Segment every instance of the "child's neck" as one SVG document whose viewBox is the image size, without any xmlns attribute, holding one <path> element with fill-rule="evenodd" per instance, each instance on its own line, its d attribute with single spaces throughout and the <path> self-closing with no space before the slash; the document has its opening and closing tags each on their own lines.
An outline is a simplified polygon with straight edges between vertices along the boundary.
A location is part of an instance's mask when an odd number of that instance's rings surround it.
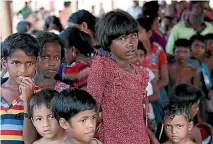
<svg viewBox="0 0 213 144">
<path fill-rule="evenodd" d="M 189 138 L 185 138 L 187 139 L 182 140 L 179 142 L 173 142 L 170 140 L 169 144 L 192 144 L 193 143 Z"/>
<path fill-rule="evenodd" d="M 66 132 L 63 130 L 59 130 L 58 134 L 53 138 L 49 139 L 44 138 L 46 142 L 50 143 L 51 142 L 53 144 L 64 143 L 66 141 L 67 137 Z"/>
<path fill-rule="evenodd" d="M 18 88 L 17 89 L 19 88 L 19 84 L 13 80 L 9 77 L 8 79 L 4 84 L 5 86 L 11 88 L 16 88 L 14 89 Z"/>
<path fill-rule="evenodd" d="M 54 88 L 56 84 L 56 80 L 52 77 L 45 77 L 44 75 L 36 73 L 35 78 L 35 84 L 41 88 L 50 88 L 54 89 Z"/>
<path fill-rule="evenodd" d="M 143 41 L 143 44 L 147 51 L 149 51 L 152 45 L 149 39 L 145 40 L 147 41 Z"/>
<path fill-rule="evenodd" d="M 83 54 L 79 54 L 78 56 L 77 54 L 76 61 L 76 62 L 83 61 L 83 62 L 89 59 L 89 57 L 88 57 Z"/>
<path fill-rule="evenodd" d="M 181 67 L 183 67 L 187 66 L 187 63 L 185 62 L 178 62 L 177 60 L 177 65 Z"/>
<path fill-rule="evenodd" d="M 82 142 L 77 140 L 73 138 L 67 137 L 65 144 L 90 144 L 90 142 L 86 143 L 88 142 Z"/>
</svg>

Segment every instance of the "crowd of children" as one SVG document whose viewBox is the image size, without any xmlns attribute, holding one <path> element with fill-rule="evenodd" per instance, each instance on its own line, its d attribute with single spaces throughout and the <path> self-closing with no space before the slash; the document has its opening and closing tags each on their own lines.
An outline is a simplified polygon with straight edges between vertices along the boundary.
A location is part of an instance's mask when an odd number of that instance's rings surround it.
<svg viewBox="0 0 213 144">
<path fill-rule="evenodd" d="M 148 3 L 142 15 L 135 19 L 125 11 L 119 10 L 110 11 L 97 20 L 92 14 L 85 10 L 80 10 L 72 14 L 68 21 L 69 26 L 62 31 L 62 27 L 58 29 L 58 34 L 48 28 L 45 32 L 39 31 L 33 34 L 23 33 L 15 33 L 6 38 L 1 45 L 2 49 L 1 67 L 9 76 L 1 76 L 1 115 L 1 144 L 8 144 L 85 144 L 161 144 L 202 144 L 203 139 L 207 139 L 213 142 L 213 137 L 209 135 L 204 138 L 200 128 L 204 124 L 211 128 L 213 124 L 213 32 L 204 36 L 197 34 L 188 39 L 184 38 L 177 39 L 174 43 L 173 56 L 167 54 L 164 48 L 154 40 L 153 33 L 157 34 L 157 29 L 153 30 L 156 20 L 156 15 L 149 17 Z M 213 132 L 212 128 L 209 133 Z"/>
</svg>

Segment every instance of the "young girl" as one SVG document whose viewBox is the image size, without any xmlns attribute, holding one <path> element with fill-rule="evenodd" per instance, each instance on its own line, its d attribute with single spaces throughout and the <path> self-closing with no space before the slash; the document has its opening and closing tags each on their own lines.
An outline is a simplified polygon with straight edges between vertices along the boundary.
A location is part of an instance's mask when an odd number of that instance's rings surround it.
<svg viewBox="0 0 213 144">
<path fill-rule="evenodd" d="M 100 45 L 103 49 L 111 52 L 111 58 L 103 57 L 96 57 L 92 64 L 88 79 L 87 88 L 88 91 L 100 105 L 102 109 L 102 115 L 103 121 L 100 127 L 99 136 L 101 140 L 104 144 L 126 143 L 127 144 L 149 143 L 149 138 L 147 132 L 146 122 L 145 118 L 148 111 L 148 99 L 146 95 L 146 89 L 148 82 L 148 72 L 142 68 L 142 69 L 135 65 L 130 64 L 136 53 L 138 42 L 138 25 L 134 18 L 125 12 L 120 10 L 115 10 L 108 13 L 100 19 L 96 26 L 97 37 Z M 144 104 L 146 108 L 144 112 Z"/>
<path fill-rule="evenodd" d="M 76 27 L 69 27 L 63 31 L 60 35 L 61 38 L 65 40 L 66 41 L 68 45 L 65 49 L 65 60 L 67 64 L 62 70 L 61 73 L 62 80 L 64 80 L 73 87 L 82 88 L 82 89 L 86 87 L 89 69 L 92 63 L 91 54 L 93 52 L 93 48 L 91 39 L 89 35 L 78 28 Z"/>
<path fill-rule="evenodd" d="M 49 88 L 55 89 L 55 90 L 60 92 L 60 91 L 69 87 L 70 86 L 60 81 L 54 79 L 58 71 L 59 67 L 61 63 L 61 59 L 63 58 L 64 54 L 64 44 L 62 40 L 61 40 L 59 36 L 53 33 L 47 32 L 43 32 L 37 36 L 38 41 L 40 42 L 41 46 L 40 55 L 39 53 L 37 68 L 36 73 L 34 79 L 37 86 L 42 89 Z"/>
</svg>

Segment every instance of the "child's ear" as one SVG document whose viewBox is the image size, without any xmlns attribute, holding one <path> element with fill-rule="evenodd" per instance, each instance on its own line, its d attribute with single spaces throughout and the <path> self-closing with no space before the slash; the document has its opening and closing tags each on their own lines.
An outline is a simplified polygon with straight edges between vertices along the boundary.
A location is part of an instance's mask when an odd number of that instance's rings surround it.
<svg viewBox="0 0 213 144">
<path fill-rule="evenodd" d="M 2 69 L 5 69 L 6 71 L 7 67 L 7 63 L 5 59 L 3 58 L 1 59 Z"/>
<path fill-rule="evenodd" d="M 189 124 L 188 129 L 191 134 L 191 131 L 193 127 L 194 124 L 192 120 L 190 123 L 189 121 Z"/>
<path fill-rule="evenodd" d="M 147 32 L 147 36 L 150 38 L 152 35 L 152 30 L 150 30 Z"/>
<path fill-rule="evenodd" d="M 60 126 L 64 129 L 66 130 L 67 128 L 68 130 L 69 124 L 64 118 L 60 118 L 59 121 Z"/>
<path fill-rule="evenodd" d="M 86 22 L 83 22 L 80 27 L 81 27 L 81 30 L 85 32 L 86 32 L 86 31 L 88 28 L 88 26 Z"/>
</svg>

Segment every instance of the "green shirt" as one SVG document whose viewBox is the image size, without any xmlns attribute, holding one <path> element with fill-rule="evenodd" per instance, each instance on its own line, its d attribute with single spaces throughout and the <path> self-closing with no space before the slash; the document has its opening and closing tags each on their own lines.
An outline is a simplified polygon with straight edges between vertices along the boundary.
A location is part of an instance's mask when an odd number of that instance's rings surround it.
<svg viewBox="0 0 213 144">
<path fill-rule="evenodd" d="M 209 33 L 213 33 L 213 25 L 211 23 L 205 22 L 204 25 L 204 29 L 200 32 L 197 31 L 188 24 L 190 23 L 183 21 L 180 22 L 174 26 L 172 30 L 171 31 L 170 35 L 167 42 L 166 49 L 167 54 L 173 55 L 173 50 L 175 41 L 178 39 L 183 38 L 190 39 L 193 35 L 198 34 L 205 35 Z"/>
</svg>

